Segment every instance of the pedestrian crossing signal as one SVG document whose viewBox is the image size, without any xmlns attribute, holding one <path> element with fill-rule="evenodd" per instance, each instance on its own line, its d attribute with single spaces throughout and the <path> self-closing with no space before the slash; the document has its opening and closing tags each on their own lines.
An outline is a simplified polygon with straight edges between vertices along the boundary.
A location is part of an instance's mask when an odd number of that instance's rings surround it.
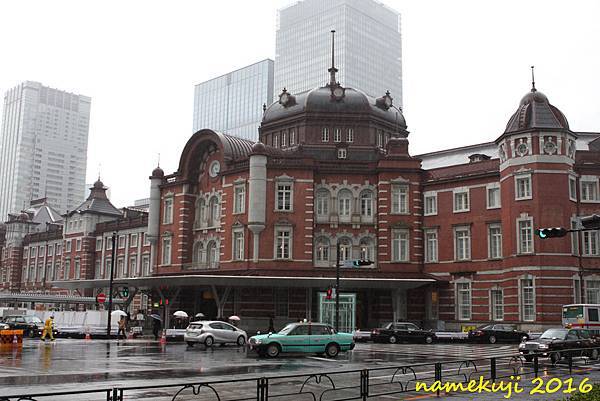
<svg viewBox="0 0 600 401">
<path fill-rule="evenodd" d="M 129 289 L 126 285 L 124 288 L 123 286 L 122 292 L 122 296 L 124 297 L 128 297 L 129 293 Z"/>
<path fill-rule="evenodd" d="M 537 229 L 535 230 L 535 234 L 539 236 L 539 238 L 544 239 L 549 238 L 564 237 L 569 232 L 567 229 L 560 227 L 555 227 L 553 228 L 543 228 Z"/>
</svg>

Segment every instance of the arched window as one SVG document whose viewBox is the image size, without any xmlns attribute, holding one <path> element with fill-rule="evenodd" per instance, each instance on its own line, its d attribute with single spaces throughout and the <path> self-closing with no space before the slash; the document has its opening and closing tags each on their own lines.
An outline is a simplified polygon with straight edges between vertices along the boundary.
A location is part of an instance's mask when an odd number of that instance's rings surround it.
<svg viewBox="0 0 600 401">
<path fill-rule="evenodd" d="M 351 204 L 352 206 L 352 193 L 348 190 L 343 190 L 339 192 L 338 199 L 339 206 L 338 211 L 340 217 L 344 217 L 349 218 L 351 215 L 352 209 Z"/>
<path fill-rule="evenodd" d="M 340 238 L 339 241 L 340 247 L 339 245 L 340 254 L 339 258 L 341 263 L 342 262 L 347 261 L 352 259 L 352 243 L 350 239 L 348 238 Z"/>
<path fill-rule="evenodd" d="M 197 242 L 194 247 L 193 262 L 196 264 L 201 264 L 206 263 L 206 251 L 203 243 L 201 242 Z"/>
<path fill-rule="evenodd" d="M 370 238 L 362 238 L 359 245 L 360 251 L 360 259 L 366 260 L 375 261 L 375 250 L 374 241 Z"/>
<path fill-rule="evenodd" d="M 217 268 L 219 264 L 219 247 L 217 242 L 215 241 L 210 241 L 207 247 L 208 265 L 208 267 L 213 268 Z"/>
<path fill-rule="evenodd" d="M 218 198 L 219 197 L 213 196 L 210 201 L 209 205 L 210 213 L 210 219 L 209 226 L 216 226 L 219 224 L 220 216 L 220 206 Z"/>
<path fill-rule="evenodd" d="M 199 198 L 196 203 L 196 207 L 195 218 L 196 216 L 195 224 L 197 227 L 201 227 L 205 224 L 206 208 L 206 204 L 204 198 Z"/>
<path fill-rule="evenodd" d="M 317 239 L 315 249 L 315 262 L 319 264 L 325 264 L 329 262 L 329 252 L 330 244 L 329 240 L 325 237 L 321 237 Z"/>
<path fill-rule="evenodd" d="M 361 193 L 360 198 L 361 216 L 365 217 L 366 218 L 372 218 L 373 216 L 373 194 L 370 190 L 366 190 Z"/>
<path fill-rule="evenodd" d="M 330 194 L 328 190 L 322 188 L 317 191 L 316 200 L 316 212 L 317 216 L 324 217 L 329 215 L 329 210 Z"/>
</svg>

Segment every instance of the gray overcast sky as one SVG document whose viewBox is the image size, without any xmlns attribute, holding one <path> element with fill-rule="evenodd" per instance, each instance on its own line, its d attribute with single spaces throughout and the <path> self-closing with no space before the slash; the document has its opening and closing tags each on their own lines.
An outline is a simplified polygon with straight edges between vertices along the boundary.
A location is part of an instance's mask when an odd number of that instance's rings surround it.
<svg viewBox="0 0 600 401">
<path fill-rule="evenodd" d="M 34 80 L 53 87 L 92 96 L 92 108 L 88 155 L 87 183 L 96 179 L 100 163 L 102 179 L 111 189 L 113 202 L 119 207 L 133 204 L 134 199 L 148 197 L 149 175 L 161 152 L 161 166 L 169 173 L 176 171 L 180 154 L 192 130 L 193 92 L 195 84 L 268 57 L 274 59 L 276 10 L 291 2 L 279 0 L 181 1 L 104 1 L 20 0 L 0 2 L 0 89 L 1 93 L 25 80 Z M 573 131 L 600 131 L 600 2 L 596 0 L 583 1 L 521 0 L 484 1 L 478 0 L 384 0 L 386 4 L 402 13 L 404 110 L 410 132 L 411 153 L 416 154 L 493 140 L 503 132 L 505 125 L 521 98 L 530 88 L 530 65 L 536 65 L 536 87 L 566 114 Z"/>
</svg>

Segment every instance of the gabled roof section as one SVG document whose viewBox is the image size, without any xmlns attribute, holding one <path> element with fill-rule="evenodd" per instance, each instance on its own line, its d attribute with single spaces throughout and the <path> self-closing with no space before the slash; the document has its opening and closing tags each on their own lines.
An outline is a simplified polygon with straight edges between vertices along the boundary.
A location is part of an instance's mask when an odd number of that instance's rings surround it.
<svg viewBox="0 0 600 401">
<path fill-rule="evenodd" d="M 67 216 L 71 216 L 76 213 L 91 213 L 115 216 L 121 216 L 122 212 L 113 205 L 109 200 L 106 194 L 106 188 L 102 182 L 98 179 L 90 189 L 90 194 L 84 202 L 72 211 L 68 212 Z"/>
<path fill-rule="evenodd" d="M 454 179 L 467 178 L 491 174 L 499 174 L 499 159 L 494 159 L 445 167 L 429 170 L 426 174 L 426 181 L 439 181 L 449 179 Z"/>
<path fill-rule="evenodd" d="M 36 223 L 43 224 L 47 223 L 50 224 L 62 224 L 63 220 L 61 214 L 53 208 L 47 203 L 47 198 L 43 198 L 39 199 L 30 201 L 30 207 L 25 212 L 32 216 L 31 220 Z"/>
</svg>

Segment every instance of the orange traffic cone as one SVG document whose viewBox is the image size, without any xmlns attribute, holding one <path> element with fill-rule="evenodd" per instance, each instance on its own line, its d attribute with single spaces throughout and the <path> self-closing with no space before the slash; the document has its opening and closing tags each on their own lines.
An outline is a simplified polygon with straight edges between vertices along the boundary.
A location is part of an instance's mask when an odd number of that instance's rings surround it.
<svg viewBox="0 0 600 401">
<path fill-rule="evenodd" d="M 163 329 L 161 337 L 159 343 L 165 345 L 167 341 L 166 336 L 166 331 L 164 330 Z"/>
</svg>

